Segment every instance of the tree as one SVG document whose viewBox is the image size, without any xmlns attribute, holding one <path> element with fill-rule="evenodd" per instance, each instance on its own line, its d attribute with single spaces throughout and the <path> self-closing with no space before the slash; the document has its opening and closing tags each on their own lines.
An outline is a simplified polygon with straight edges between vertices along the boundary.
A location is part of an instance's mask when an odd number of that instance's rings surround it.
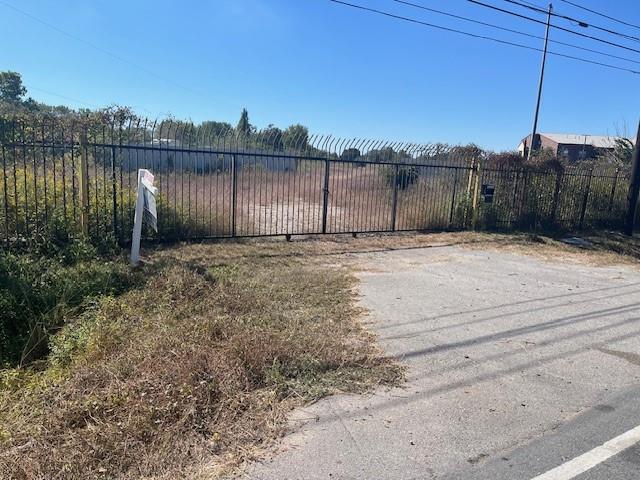
<svg viewBox="0 0 640 480">
<path fill-rule="evenodd" d="M 276 127 L 271 123 L 268 127 L 261 132 L 261 139 L 263 146 L 270 149 L 279 150 L 283 150 L 283 137 L 284 133 L 280 128 Z"/>
<path fill-rule="evenodd" d="M 504 151 L 502 152 L 487 152 L 484 165 L 493 168 L 514 168 L 521 167 L 525 160 L 525 158 L 518 151 Z"/>
<path fill-rule="evenodd" d="M 300 124 L 295 124 L 288 127 L 283 133 L 283 142 L 285 147 L 298 150 L 306 150 L 308 145 L 309 135 L 307 127 Z"/>
<path fill-rule="evenodd" d="M 245 137 L 250 136 L 255 129 L 250 123 L 247 109 L 243 108 L 240 118 L 236 127 L 236 131 L 238 135 Z"/>
<path fill-rule="evenodd" d="M 551 148 L 543 148 L 533 152 L 531 158 L 524 164 L 534 168 L 560 171 L 564 171 L 564 166 L 561 160 Z"/>
<path fill-rule="evenodd" d="M 484 156 L 484 152 L 478 145 L 471 143 L 467 145 L 460 145 L 452 147 L 449 153 L 449 159 L 454 160 L 462 160 L 468 162 L 475 159 L 476 160 L 480 159 Z"/>
<path fill-rule="evenodd" d="M 346 148 L 342 153 L 340 157 L 341 160 L 346 161 L 354 161 L 360 158 L 361 154 L 359 150 L 356 148 Z"/>
<path fill-rule="evenodd" d="M 11 71 L 0 72 L 0 101 L 15 105 L 22 103 L 22 98 L 26 95 L 27 90 L 22 83 L 22 79 L 19 73 Z"/>
<path fill-rule="evenodd" d="M 215 138 L 224 136 L 230 133 L 233 129 L 232 125 L 228 122 L 210 121 L 203 121 L 198 127 L 202 132 L 203 136 L 206 138 Z"/>
<path fill-rule="evenodd" d="M 384 162 L 394 163 L 397 159 L 397 155 L 391 146 L 386 146 L 381 149 L 376 149 L 369 152 L 368 156 L 370 161 L 379 163 Z"/>
<path fill-rule="evenodd" d="M 616 163 L 623 165 L 627 165 L 631 164 L 633 154 L 633 150 L 634 146 L 632 140 L 622 137 L 618 137 L 620 138 L 616 138 L 614 146 L 613 156 Z"/>
</svg>

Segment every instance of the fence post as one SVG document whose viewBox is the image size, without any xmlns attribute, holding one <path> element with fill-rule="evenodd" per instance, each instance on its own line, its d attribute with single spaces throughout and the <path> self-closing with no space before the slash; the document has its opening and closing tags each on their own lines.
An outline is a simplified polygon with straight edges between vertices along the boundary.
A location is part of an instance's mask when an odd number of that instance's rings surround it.
<svg viewBox="0 0 640 480">
<path fill-rule="evenodd" d="M 472 230 L 476 230 L 478 215 L 478 204 L 479 192 L 480 190 L 479 185 L 481 174 L 481 166 L 479 158 L 475 163 L 475 180 L 473 196 L 472 205 Z"/>
<path fill-rule="evenodd" d="M 329 198 L 329 190 L 330 168 L 330 160 L 327 158 L 325 161 L 325 172 L 324 176 L 323 197 L 323 202 L 322 225 L 322 234 L 326 233 L 327 229 L 328 204 Z"/>
<path fill-rule="evenodd" d="M 518 191 L 520 175 L 521 171 L 517 170 L 515 172 L 515 181 L 513 193 L 513 198 L 512 207 L 510 208 L 509 223 L 510 228 L 513 226 L 513 222 L 517 219 L 520 213 L 516 213 L 517 208 L 518 210 L 517 199 Z"/>
<path fill-rule="evenodd" d="M 80 221 L 82 233 L 87 238 L 89 234 L 89 195 L 88 160 L 88 144 L 86 127 L 83 127 L 80 138 L 80 175 L 79 182 L 80 204 Z"/>
<path fill-rule="evenodd" d="M 472 198 L 472 192 L 473 180 L 476 167 L 476 159 L 472 157 L 471 165 L 469 171 L 466 194 L 463 223 L 463 228 L 467 228 L 468 224 L 469 214 L 469 203 Z"/>
<path fill-rule="evenodd" d="M 467 187 L 467 195 L 470 199 L 471 195 L 473 178 L 476 166 L 475 165 L 475 158 L 473 158 L 471 162 L 470 168 L 469 171 Z"/>
<path fill-rule="evenodd" d="M 555 226 L 558 206 L 563 177 L 563 172 L 559 169 L 556 174 L 556 178 L 553 197 L 552 204 L 551 218 L 550 218 L 552 226 Z"/>
<path fill-rule="evenodd" d="M 232 201 L 231 210 L 231 233 L 232 237 L 236 237 L 236 214 L 237 192 L 237 170 L 236 155 L 232 153 L 231 160 L 232 182 L 232 196 L 231 203 Z"/>
<path fill-rule="evenodd" d="M 392 208 L 391 231 L 395 233 L 396 227 L 397 204 L 398 192 L 399 170 L 399 166 L 397 163 L 394 168 L 394 186 L 392 200 Z"/>
<path fill-rule="evenodd" d="M 633 235 L 635 224 L 635 219 L 640 188 L 640 123 L 639 121 L 637 136 L 633 154 L 632 165 L 633 165 L 631 175 L 627 199 L 628 203 L 627 214 L 625 225 L 625 234 L 629 236 Z"/>
<path fill-rule="evenodd" d="M 590 168 L 589 174 L 585 191 L 582 202 L 580 220 L 579 225 L 579 229 L 582 229 L 583 227 L 588 201 L 588 197 L 590 192 L 590 188 L 593 172 L 593 168 Z"/>
<path fill-rule="evenodd" d="M 111 165 L 112 195 L 113 217 L 113 227 L 114 235 L 120 242 L 120 236 L 118 231 L 117 216 L 117 193 L 116 170 L 116 148 L 112 147 Z"/>
<path fill-rule="evenodd" d="M 521 195 L 519 203 L 517 215 L 518 217 L 518 221 L 521 221 L 521 217 L 522 217 L 525 206 L 527 193 L 528 181 L 528 172 L 524 167 L 522 170 L 522 184 Z"/>
<path fill-rule="evenodd" d="M 455 202 L 457 190 L 458 178 L 458 171 L 456 168 L 454 171 L 454 183 L 452 192 L 451 205 L 449 223 L 449 228 L 451 228 L 453 224 L 454 215 L 455 209 Z"/>
<path fill-rule="evenodd" d="M 612 183 L 612 187 L 610 195 L 608 211 L 609 216 L 611 215 L 615 198 L 615 192 L 616 192 L 620 169 L 618 166 L 616 169 L 616 174 L 614 178 Z"/>
</svg>

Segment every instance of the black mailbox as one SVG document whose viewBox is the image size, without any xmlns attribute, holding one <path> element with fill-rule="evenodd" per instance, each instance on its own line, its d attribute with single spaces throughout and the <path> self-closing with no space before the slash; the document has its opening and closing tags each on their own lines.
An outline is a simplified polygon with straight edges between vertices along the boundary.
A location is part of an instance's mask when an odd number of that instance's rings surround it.
<svg viewBox="0 0 640 480">
<path fill-rule="evenodd" d="M 491 184 L 483 184 L 481 188 L 481 194 L 484 200 L 484 203 L 493 203 L 493 199 L 495 190 L 495 185 Z"/>
</svg>

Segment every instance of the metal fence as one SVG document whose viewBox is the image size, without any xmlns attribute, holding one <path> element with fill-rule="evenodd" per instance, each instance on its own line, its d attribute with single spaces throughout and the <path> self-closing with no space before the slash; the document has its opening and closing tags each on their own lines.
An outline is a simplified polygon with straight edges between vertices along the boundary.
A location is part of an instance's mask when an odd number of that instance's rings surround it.
<svg viewBox="0 0 640 480">
<path fill-rule="evenodd" d="M 380 232 L 477 228 L 485 229 L 620 228 L 624 214 L 629 173 L 613 167 L 584 168 L 574 167 L 556 170 L 490 165 L 476 148 L 337 138 L 307 134 L 304 128 L 282 131 L 272 128 L 240 136 L 232 131 L 214 131 L 177 122 L 152 123 L 147 121 L 108 122 L 40 118 L 36 119 L 0 119 L 1 165 L 3 176 L 0 186 L 0 230 L 6 245 L 86 234 L 96 240 L 112 237 L 125 244 L 131 239 L 138 168 L 147 168 L 154 173 L 160 193 L 158 201 L 158 233 L 146 231 L 145 236 L 163 240 L 306 234 Z"/>
</svg>

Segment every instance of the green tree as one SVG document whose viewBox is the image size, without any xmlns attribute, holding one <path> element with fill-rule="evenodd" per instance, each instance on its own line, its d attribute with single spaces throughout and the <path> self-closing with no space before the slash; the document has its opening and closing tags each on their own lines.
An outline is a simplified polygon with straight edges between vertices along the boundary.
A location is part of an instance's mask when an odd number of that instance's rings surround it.
<svg viewBox="0 0 640 480">
<path fill-rule="evenodd" d="M 245 137 L 250 136 L 255 129 L 250 123 L 247 109 L 243 108 L 240 118 L 236 127 L 236 131 L 238 135 Z"/>
<path fill-rule="evenodd" d="M 198 134 L 197 130 L 192 123 L 176 120 L 170 117 L 157 123 L 154 129 L 154 138 L 163 140 L 175 141 L 182 145 L 196 144 L 198 140 Z"/>
<path fill-rule="evenodd" d="M 283 142 L 285 147 L 300 150 L 306 150 L 308 143 L 309 137 L 308 128 L 300 124 L 295 124 L 290 126 L 284 131 L 283 136 Z"/>
<path fill-rule="evenodd" d="M 202 133 L 205 138 L 216 138 L 224 136 L 230 133 L 233 129 L 232 125 L 228 122 L 210 121 L 203 121 L 198 128 Z"/>
<path fill-rule="evenodd" d="M 261 142 L 265 148 L 271 148 L 277 150 L 283 150 L 283 137 L 284 133 L 280 128 L 276 127 L 272 123 L 268 127 L 260 132 L 261 136 Z"/>
<path fill-rule="evenodd" d="M 626 138 L 620 137 L 615 140 L 613 155 L 615 162 L 624 165 L 629 165 L 632 159 L 634 146 L 632 141 Z"/>
<path fill-rule="evenodd" d="M 384 148 L 370 151 L 368 156 L 370 161 L 377 162 L 395 162 L 397 159 L 397 155 L 393 148 L 386 145 Z"/>
<path fill-rule="evenodd" d="M 452 147 L 449 153 L 449 158 L 452 160 L 462 160 L 466 162 L 476 159 L 481 159 L 484 155 L 484 151 L 476 144 L 471 143 L 467 145 L 460 145 Z"/>
<path fill-rule="evenodd" d="M 23 98 L 26 94 L 27 90 L 22 83 L 22 79 L 19 73 L 11 71 L 0 72 L 0 101 L 8 103 L 13 105 L 17 105 L 21 103 Z"/>
<path fill-rule="evenodd" d="M 344 150 L 340 156 L 340 159 L 344 161 L 354 161 L 359 159 L 361 155 L 360 151 L 356 148 L 348 148 Z"/>
</svg>

